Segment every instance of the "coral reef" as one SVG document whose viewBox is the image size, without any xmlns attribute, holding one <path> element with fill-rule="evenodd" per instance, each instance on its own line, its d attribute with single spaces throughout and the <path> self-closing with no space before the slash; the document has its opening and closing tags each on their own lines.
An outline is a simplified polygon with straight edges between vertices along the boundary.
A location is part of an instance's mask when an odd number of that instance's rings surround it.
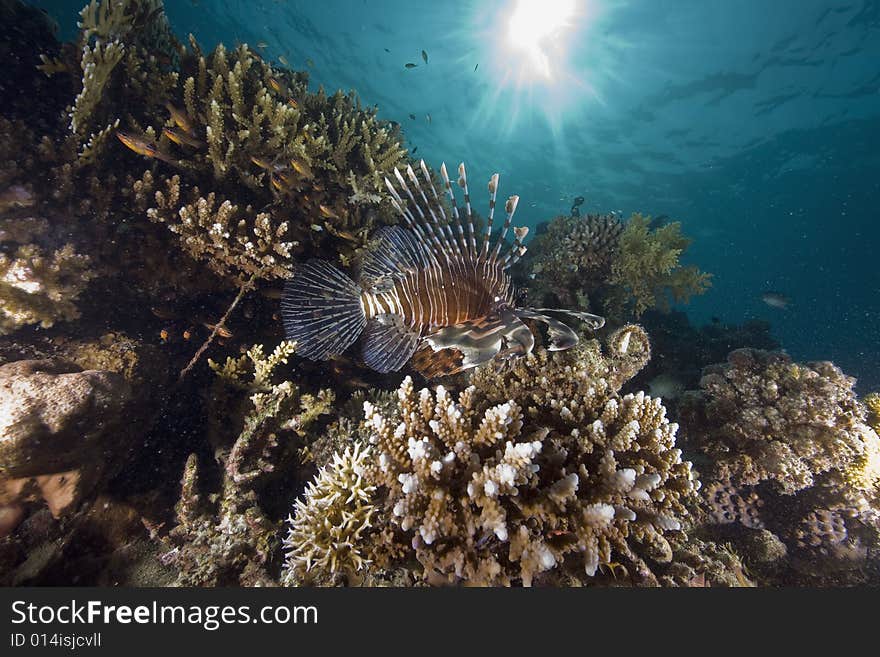
<svg viewBox="0 0 880 657">
<path fill-rule="evenodd" d="M 664 586 L 687 587 L 752 587 L 756 586 L 740 556 L 729 547 L 688 535 L 685 539 L 674 542 L 673 558 L 658 579 L 657 583 Z"/>
<path fill-rule="evenodd" d="M 363 245 L 380 215 L 385 222 L 393 222 L 382 181 L 405 155 L 397 129 L 376 119 L 374 110 L 363 108 L 353 94 L 308 93 L 306 75 L 275 70 L 244 44 L 230 54 L 222 45 L 206 58 L 192 41 L 191 52 L 183 53 L 178 86 L 166 96 L 173 114 L 166 127 L 154 124 L 145 131 L 160 152 L 184 173 L 164 176 L 158 185 L 151 175 L 135 183 L 135 199 L 151 220 L 164 223 L 180 237 L 182 246 L 193 258 L 204 259 L 219 274 L 271 279 L 288 277 L 292 269 L 291 252 L 299 253 L 329 236 L 339 239 L 338 249 L 351 255 L 353 245 Z M 180 145 L 178 134 L 174 130 L 185 130 L 188 136 Z"/>
<path fill-rule="evenodd" d="M 873 440 L 872 431 L 864 422 L 864 414 L 852 390 L 854 381 L 830 363 L 825 362 L 802 365 L 794 363 L 783 353 L 741 349 L 730 353 L 726 366 L 707 368 L 701 384 L 702 395 L 696 405 L 688 404 L 681 409 L 684 417 L 694 418 L 696 426 L 713 428 L 710 435 L 692 434 L 700 449 L 713 463 L 713 478 L 729 480 L 736 486 L 754 486 L 763 482 L 772 482 L 779 492 L 789 495 L 814 485 L 816 476 L 834 470 L 849 473 L 856 480 L 868 474 L 856 474 L 852 467 Z"/>
<path fill-rule="evenodd" d="M 531 276 L 530 293 L 539 298 L 550 292 L 564 304 L 573 307 L 589 306 L 585 300 L 608 281 L 618 250 L 623 224 L 615 215 L 588 215 L 583 217 L 559 216 L 550 221 L 545 232 L 538 234 L 531 242 L 523 264 Z"/>
<path fill-rule="evenodd" d="M 611 315 L 607 332 L 564 353 L 545 350 L 444 380 L 445 386 L 421 389 L 414 381 L 365 373 L 352 360 L 291 364 L 296 345 L 283 341 L 277 316 L 280 282 L 304 259 L 318 255 L 345 267 L 355 264 L 376 227 L 397 222 L 382 181 L 408 158 L 397 122 L 381 120 L 352 93 L 309 91 L 307 74 L 271 64 L 246 43 L 203 52 L 194 38 L 179 43 L 158 0 L 87 0 L 74 42 L 59 44 L 48 16 L 15 0 L 0 0 L 0 92 L 0 504 L 0 585 L 495 585 L 724 586 L 880 583 L 880 437 L 880 395 L 855 400 L 852 380 L 829 363 L 794 364 L 785 356 L 742 350 L 704 373 L 701 390 L 681 396 L 682 428 L 668 418 L 681 389 L 696 386 L 700 367 L 722 360 L 734 346 L 775 348 L 766 325 L 692 327 L 668 306 L 705 290 L 710 276 L 681 262 L 689 242 L 677 225 L 609 215 L 555 218 L 536 237 L 517 274 L 537 305 L 561 305 Z M 210 345 L 208 367 L 193 368 Z"/>
<path fill-rule="evenodd" d="M 213 420 L 209 429 L 215 458 L 222 466 L 220 490 L 208 497 L 201 494 L 202 479 L 197 454 L 191 454 L 187 460 L 181 484 L 181 495 L 176 510 L 178 524 L 163 539 L 165 550 L 161 561 L 177 571 L 177 583 L 181 585 L 270 585 L 275 583 L 271 568 L 278 549 L 278 523 L 268 516 L 261 504 L 260 492 L 278 465 L 290 460 L 294 449 L 290 434 L 305 434 L 319 416 L 328 412 L 333 402 L 332 392 L 324 390 L 315 395 L 304 393 L 289 380 L 273 383 L 274 371 L 285 363 L 295 350 L 294 343 L 283 342 L 267 357 L 259 344 L 239 359 L 228 358 L 224 365 L 210 363 L 218 375 L 218 384 L 215 388 Z M 230 426 L 235 433 L 230 437 Z"/>
<path fill-rule="evenodd" d="M 79 311 L 75 302 L 93 277 L 88 257 L 75 252 L 72 243 L 52 252 L 43 251 L 36 244 L 26 244 L 17 248 L 11 256 L 0 252 L 0 335 L 7 334 L 25 325 L 38 324 L 44 328 L 50 327 L 57 321 L 69 321 L 79 317 Z M 6 242 L 0 236 L 0 247 Z"/>
<path fill-rule="evenodd" d="M 867 410 L 867 421 L 875 431 L 880 432 L 880 392 L 873 392 L 864 397 L 863 402 Z"/>
<path fill-rule="evenodd" d="M 722 323 L 718 317 L 704 326 L 697 327 L 691 324 L 686 314 L 680 311 L 663 312 L 649 309 L 640 320 L 650 333 L 653 355 L 652 359 L 634 382 L 635 386 L 650 389 L 653 396 L 661 396 L 669 411 L 677 411 L 677 404 L 685 390 L 698 388 L 703 368 L 725 360 L 730 351 L 745 347 L 769 350 L 778 349 L 779 343 L 771 337 L 769 323 L 757 320 L 748 321 L 740 325 Z"/>
<path fill-rule="evenodd" d="M 705 484 L 706 520 L 710 523 L 771 530 L 788 548 L 789 561 L 803 579 L 837 576 L 842 581 L 865 576 L 871 557 L 868 546 L 876 544 L 880 522 L 876 508 L 880 495 L 880 439 L 865 421 L 866 416 L 853 391 L 854 380 L 827 361 L 798 365 L 785 354 L 742 349 L 730 353 L 727 364 L 707 368 L 698 393 L 689 393 L 681 405 L 681 419 L 686 449 L 693 449 Z"/>
<path fill-rule="evenodd" d="M 671 301 L 686 303 L 691 296 L 702 293 L 709 287 L 711 276 L 695 267 L 681 265 L 680 258 L 692 240 L 681 234 L 680 223 L 675 222 L 654 228 L 649 217 L 634 213 L 625 223 L 614 215 L 588 215 L 582 218 L 563 216 L 553 219 L 532 243 L 519 271 L 519 278 L 527 285 L 529 296 L 540 305 L 560 304 L 603 314 L 621 323 L 629 318 L 638 318 L 646 311 L 654 307 L 669 311 Z"/>
<path fill-rule="evenodd" d="M 386 415 L 367 401 L 364 407 L 371 445 L 356 473 L 377 489 L 371 501 L 376 507 L 368 540 L 337 535 L 339 544 L 358 544 L 361 557 L 373 569 L 390 568 L 413 557 L 421 566 L 421 578 L 428 583 L 532 584 L 574 579 L 587 584 L 603 569 L 624 563 L 634 583 L 657 584 L 649 564 L 668 563 L 673 553 L 668 538 L 679 533 L 688 514 L 685 505 L 698 486 L 675 444 L 676 425 L 667 422 L 662 404 L 642 394 L 619 395 L 618 388 L 642 366 L 650 352 L 646 337 L 637 326 L 626 326 L 610 338 L 607 357 L 595 340 L 568 351 L 552 353 L 540 349 L 500 373 L 490 368 L 478 370 L 473 384 L 455 397 L 442 386 L 417 392 L 410 377 L 400 385 L 396 412 Z M 321 480 L 336 480 L 335 465 L 346 460 L 337 458 L 322 471 Z M 294 516 L 292 526 L 301 529 L 314 526 Z M 332 576 L 313 563 L 317 575 Z"/>
</svg>

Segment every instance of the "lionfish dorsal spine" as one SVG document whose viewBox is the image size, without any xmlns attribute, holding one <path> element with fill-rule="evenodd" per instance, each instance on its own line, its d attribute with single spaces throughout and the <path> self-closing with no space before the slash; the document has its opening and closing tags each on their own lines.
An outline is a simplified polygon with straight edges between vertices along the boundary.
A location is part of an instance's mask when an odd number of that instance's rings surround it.
<svg viewBox="0 0 880 657">
<path fill-rule="evenodd" d="M 486 259 L 489 252 L 496 200 L 499 177 L 499 173 L 494 173 L 491 177 L 488 183 L 489 203 L 489 209 L 487 217 L 486 227 L 483 238 L 480 254 L 480 259 Z"/>
<path fill-rule="evenodd" d="M 438 253 L 443 253 L 448 262 L 451 256 L 451 247 L 447 242 L 439 220 L 431 204 L 428 200 L 417 176 L 411 165 L 407 165 L 406 173 L 422 200 L 427 211 L 427 216 L 424 210 L 415 197 L 411 195 L 413 199 L 422 224 L 431 241 L 433 246 Z M 427 218 L 430 214 L 430 220 Z"/>
<path fill-rule="evenodd" d="M 459 164 L 458 171 L 459 175 L 458 184 L 463 190 L 467 220 L 469 244 L 469 253 L 472 258 L 476 260 L 476 244 L 474 232 L 474 226 L 469 193 L 465 166 L 463 162 Z"/>
<path fill-rule="evenodd" d="M 514 243 L 510 250 L 500 264 L 505 268 L 511 266 L 517 262 L 525 253 L 528 249 L 522 244 L 529 231 L 529 227 L 514 227 L 515 240 Z"/>
<path fill-rule="evenodd" d="M 518 204 L 519 199 L 519 195 L 512 195 L 507 199 L 505 206 L 506 217 L 505 222 L 499 235 L 496 244 L 492 257 L 493 260 L 497 261 L 503 243 L 509 229 Z"/>
<path fill-rule="evenodd" d="M 443 182 L 449 196 L 452 209 L 452 213 L 454 221 L 459 244 L 459 249 L 462 255 L 467 252 L 467 244 L 465 235 L 459 213 L 455 196 L 445 163 L 443 162 L 440 169 Z"/>
<path fill-rule="evenodd" d="M 405 199 L 399 194 L 390 180 L 386 176 L 385 180 L 386 184 L 393 197 L 393 203 L 397 202 L 394 206 L 404 217 L 407 222 L 408 226 L 416 235 L 422 243 L 426 245 L 434 240 L 428 235 L 422 225 L 411 212 Z M 413 205 L 421 212 L 415 199 L 399 170 L 395 167 L 394 172 L 401 187 L 412 201 Z M 436 255 L 433 249 L 425 249 L 426 254 L 433 264 L 438 265 Z"/>
<path fill-rule="evenodd" d="M 462 252 L 450 226 L 450 222 L 438 194 L 424 159 L 420 159 L 419 166 L 434 199 L 434 204 L 438 209 L 443 221 L 440 225 L 440 229 L 445 237 L 444 242 L 459 259 L 463 256 Z"/>
</svg>

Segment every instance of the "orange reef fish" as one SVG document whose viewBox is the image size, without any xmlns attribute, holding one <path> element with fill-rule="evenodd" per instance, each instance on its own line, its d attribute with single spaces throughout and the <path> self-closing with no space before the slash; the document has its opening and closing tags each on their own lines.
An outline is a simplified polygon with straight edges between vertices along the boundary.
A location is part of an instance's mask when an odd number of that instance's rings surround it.
<svg viewBox="0 0 880 657">
<path fill-rule="evenodd" d="M 164 128 L 163 133 L 168 139 L 177 144 L 190 146 L 196 148 L 200 148 L 204 146 L 204 142 L 194 138 L 189 133 L 177 128 Z"/>
<path fill-rule="evenodd" d="M 155 143 L 142 137 L 138 137 L 122 131 L 117 130 L 116 135 L 121 142 L 132 151 L 146 157 L 157 159 L 173 164 L 177 163 L 175 159 L 159 150 Z"/>
<path fill-rule="evenodd" d="M 278 191 L 286 193 L 292 189 L 294 185 L 294 180 L 291 179 L 289 170 L 276 170 L 271 174 L 270 181 L 271 183 Z"/>
<path fill-rule="evenodd" d="M 286 85 L 277 78 L 273 76 L 270 76 L 267 81 L 270 87 L 274 91 L 279 94 L 286 95 L 287 91 Z"/>
<path fill-rule="evenodd" d="M 259 157 L 255 156 L 251 156 L 251 161 L 257 166 L 266 170 L 272 170 L 276 168 L 273 164 L 264 158 Z"/>
<path fill-rule="evenodd" d="M 314 176 L 313 172 L 311 168 L 308 164 L 301 160 L 295 159 L 291 159 L 291 166 L 302 176 L 307 178 L 311 178 Z"/>
<path fill-rule="evenodd" d="M 181 129 L 191 135 L 194 135 L 194 128 L 191 120 L 185 111 L 181 110 L 168 101 L 165 106 L 169 112 L 174 123 Z"/>
<path fill-rule="evenodd" d="M 330 208 L 322 204 L 319 204 L 319 209 L 322 216 L 326 218 L 334 218 L 339 219 L 338 215 Z"/>
<path fill-rule="evenodd" d="M 594 330 L 604 325 L 604 318 L 587 313 L 557 309 L 517 307 L 509 269 L 526 252 L 522 241 L 529 230 L 514 227 L 514 246 L 501 253 L 519 198 L 511 195 L 505 203 L 506 221 L 493 239 L 492 229 L 499 175 L 494 173 L 488 184 L 489 206 L 486 228 L 478 244 L 475 234 L 465 166 L 459 165 L 458 186 L 463 190 L 465 230 L 445 164 L 439 170 L 453 210 L 450 222 L 423 159 L 419 164 L 421 176 L 411 167 L 395 171 L 396 185 L 385 179 L 394 206 L 407 226 L 382 227 L 368 244 L 357 282 L 327 261 L 311 260 L 299 266 L 286 284 L 281 309 L 287 338 L 298 342 L 297 355 L 322 361 L 342 353 L 363 334 L 362 358 L 367 366 L 379 372 L 399 371 L 418 351 L 418 359 L 433 376 L 455 373 L 489 361 L 522 356 L 532 351 L 536 340 L 525 319 L 547 324 L 551 350 L 567 349 L 578 343 L 578 336 L 569 326 L 545 313 L 558 313 L 574 316 Z"/>
<path fill-rule="evenodd" d="M 202 325 L 206 328 L 212 331 L 216 331 L 217 335 L 224 338 L 231 338 L 233 335 L 231 331 L 223 325 L 215 324 L 208 322 L 202 322 Z"/>
</svg>

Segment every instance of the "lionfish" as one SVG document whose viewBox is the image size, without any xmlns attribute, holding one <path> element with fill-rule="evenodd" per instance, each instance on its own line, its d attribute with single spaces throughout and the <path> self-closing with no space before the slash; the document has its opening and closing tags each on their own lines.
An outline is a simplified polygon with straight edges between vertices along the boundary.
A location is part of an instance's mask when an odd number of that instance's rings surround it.
<svg viewBox="0 0 880 657">
<path fill-rule="evenodd" d="M 568 349 L 578 343 L 578 335 L 567 325 L 543 313 L 560 313 L 576 317 L 595 330 L 604 325 L 604 318 L 589 313 L 558 309 L 517 307 L 509 269 L 526 251 L 523 241 L 529 229 L 514 227 L 514 245 L 501 254 L 520 197 L 510 195 L 505 204 L 506 220 L 493 244 L 492 235 L 499 176 L 496 172 L 488 182 L 489 210 L 481 244 L 477 245 L 464 163 L 458 166 L 458 184 L 464 195 L 465 230 L 445 163 L 439 169 L 451 206 L 451 222 L 423 159 L 419 164 L 423 181 L 409 164 L 404 176 L 398 168 L 394 171 L 398 187 L 385 177 L 392 204 L 406 224 L 380 228 L 368 246 L 356 281 L 326 261 L 313 259 L 298 267 L 285 286 L 282 313 L 287 338 L 298 342 L 297 354 L 315 360 L 326 360 L 344 351 L 362 335 L 362 358 L 367 367 L 382 373 L 398 370 L 408 362 L 428 378 L 455 373 L 494 359 L 508 359 L 530 353 L 536 340 L 525 319 L 543 323 L 548 326 L 549 350 Z"/>
</svg>

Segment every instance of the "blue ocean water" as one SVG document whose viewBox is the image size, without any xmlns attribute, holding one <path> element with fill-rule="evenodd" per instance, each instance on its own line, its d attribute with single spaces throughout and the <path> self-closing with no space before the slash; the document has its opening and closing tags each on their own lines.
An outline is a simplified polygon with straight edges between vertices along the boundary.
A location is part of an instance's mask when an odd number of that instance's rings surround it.
<svg viewBox="0 0 880 657">
<path fill-rule="evenodd" d="M 263 55 L 311 72 L 312 87 L 355 89 L 366 104 L 378 104 L 381 117 L 401 122 L 411 148 L 433 165 L 464 160 L 476 180 L 501 172 L 501 194 L 520 194 L 519 221 L 532 226 L 568 211 L 575 196 L 585 196 L 584 211 L 667 215 L 682 222 L 684 232 L 694 238 L 687 260 L 714 274 L 713 288 L 686 308 L 693 322 L 704 323 L 714 316 L 731 323 L 757 318 L 770 320 L 775 336 L 796 360 L 831 359 L 858 379 L 861 393 L 880 387 L 880 271 L 878 265 L 880 186 L 880 2 L 872 0 L 637 0 L 449 1 L 441 3 L 395 0 L 256 0 L 250 1 L 168 0 L 165 11 L 178 34 L 193 33 L 208 50 L 217 42 L 263 44 Z M 51 12 L 66 29 L 74 25 L 80 2 L 33 2 Z M 760 298 L 765 290 L 781 292 L 792 300 L 787 310 L 768 307 Z M 553 27 L 554 12 L 568 17 Z"/>
</svg>

